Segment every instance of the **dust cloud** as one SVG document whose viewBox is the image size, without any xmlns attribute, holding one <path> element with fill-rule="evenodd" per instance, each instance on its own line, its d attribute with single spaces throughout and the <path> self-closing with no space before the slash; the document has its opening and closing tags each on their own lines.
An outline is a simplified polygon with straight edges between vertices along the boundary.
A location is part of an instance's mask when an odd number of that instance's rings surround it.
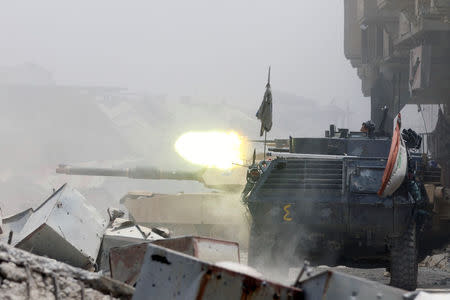
<svg viewBox="0 0 450 300">
<path fill-rule="evenodd" d="M 35 207 L 66 181 L 74 186 L 105 216 L 107 207 L 120 205 L 119 199 L 129 191 L 137 190 L 166 194 L 217 193 L 196 181 L 147 180 L 57 175 L 54 170 L 61 163 L 90 167 L 121 168 L 141 166 L 194 171 L 200 168 L 183 160 L 173 149 L 177 138 L 187 131 L 234 131 L 250 139 L 259 139 L 259 123 L 254 115 L 263 97 L 268 65 L 272 66 L 273 114 L 273 127 L 268 139 L 292 136 L 322 136 L 331 122 L 342 128 L 359 129 L 361 123 L 369 118 L 369 102 L 361 96 L 359 79 L 343 56 L 343 9 L 341 1 L 334 3 L 288 1 L 282 4 L 271 1 L 214 3 L 200 0 L 173 3 L 123 2 L 99 1 L 81 1 L 71 4 L 48 0 L 25 4 L 12 3 L 4 4 L 0 13 L 0 205 L 4 217 L 31 207 Z M 219 216 L 236 214 L 230 226 L 221 226 L 219 235 L 239 240 L 245 248 L 250 221 L 237 193 L 212 209 Z M 294 245 L 285 245 L 286 255 L 294 250 Z"/>
</svg>

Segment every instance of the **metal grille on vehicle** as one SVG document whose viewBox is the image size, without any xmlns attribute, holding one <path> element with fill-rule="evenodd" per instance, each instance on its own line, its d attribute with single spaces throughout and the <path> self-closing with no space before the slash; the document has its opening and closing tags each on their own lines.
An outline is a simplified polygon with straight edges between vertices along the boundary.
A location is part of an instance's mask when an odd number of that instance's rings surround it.
<svg viewBox="0 0 450 300">
<path fill-rule="evenodd" d="M 342 190 L 342 168 L 343 164 L 342 160 L 320 159 L 288 159 L 281 163 L 285 163 L 282 167 L 275 166 L 262 186 L 260 190 L 278 190 L 282 189 L 287 190 Z M 275 161 L 274 163 L 279 164 L 280 162 Z"/>
</svg>

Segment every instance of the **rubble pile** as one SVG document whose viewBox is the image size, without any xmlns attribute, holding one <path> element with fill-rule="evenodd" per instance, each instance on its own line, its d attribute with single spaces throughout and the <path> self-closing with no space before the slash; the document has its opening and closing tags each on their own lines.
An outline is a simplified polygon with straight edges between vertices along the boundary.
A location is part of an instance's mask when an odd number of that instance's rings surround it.
<svg viewBox="0 0 450 300">
<path fill-rule="evenodd" d="M 76 268 L 49 258 L 38 256 L 2 243 L 0 243 L 0 299 L 131 299 L 134 292 L 134 288 L 122 283 L 95 273 Z"/>
<path fill-rule="evenodd" d="M 448 272 L 450 272 L 450 243 L 446 248 L 439 251 L 434 251 L 432 255 L 426 257 L 419 265 L 420 266 L 426 267 L 435 268 Z"/>
<path fill-rule="evenodd" d="M 65 184 L 57 190 L 36 209 L 29 209 L 3 220 L 2 228 L 3 234 L 0 234 L 0 241 L 35 254 L 46 256 L 73 266 L 92 271 L 101 271 L 105 274 L 109 275 L 109 252 L 111 248 L 145 242 L 155 241 L 170 236 L 170 232 L 163 228 L 149 228 L 139 225 L 125 218 L 125 213 L 118 209 L 108 208 L 109 220 L 104 219 L 98 211 L 75 189 L 69 185 Z"/>
</svg>

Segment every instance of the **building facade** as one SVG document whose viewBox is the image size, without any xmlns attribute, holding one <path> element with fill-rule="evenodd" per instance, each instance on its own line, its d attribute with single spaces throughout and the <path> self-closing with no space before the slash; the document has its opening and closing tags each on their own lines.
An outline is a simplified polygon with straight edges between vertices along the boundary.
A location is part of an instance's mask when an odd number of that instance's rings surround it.
<svg viewBox="0 0 450 300">
<path fill-rule="evenodd" d="M 450 94 L 450 0 L 344 0 L 345 17 L 344 46 L 345 56 L 356 70 L 361 81 L 362 92 L 364 96 L 371 98 L 371 118 L 377 126 L 383 121 L 383 108 L 388 108 L 387 118 L 384 129 L 388 132 L 392 132 L 391 125 L 394 117 L 406 104 L 419 104 L 418 108 L 424 104 L 438 104 L 447 115 L 449 114 Z"/>
</svg>

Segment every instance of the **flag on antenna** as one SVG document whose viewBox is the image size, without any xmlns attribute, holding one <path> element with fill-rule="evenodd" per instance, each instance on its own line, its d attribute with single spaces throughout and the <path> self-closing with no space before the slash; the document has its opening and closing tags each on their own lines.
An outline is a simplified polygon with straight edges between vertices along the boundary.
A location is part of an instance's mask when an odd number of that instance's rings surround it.
<svg viewBox="0 0 450 300">
<path fill-rule="evenodd" d="M 264 132 L 268 132 L 271 130 L 272 124 L 272 96 L 270 82 L 270 71 L 271 69 L 269 65 L 268 77 L 268 81 L 266 85 L 266 89 L 264 95 L 263 100 L 256 114 L 256 116 L 261 122 L 260 136 L 262 136 Z"/>
</svg>

